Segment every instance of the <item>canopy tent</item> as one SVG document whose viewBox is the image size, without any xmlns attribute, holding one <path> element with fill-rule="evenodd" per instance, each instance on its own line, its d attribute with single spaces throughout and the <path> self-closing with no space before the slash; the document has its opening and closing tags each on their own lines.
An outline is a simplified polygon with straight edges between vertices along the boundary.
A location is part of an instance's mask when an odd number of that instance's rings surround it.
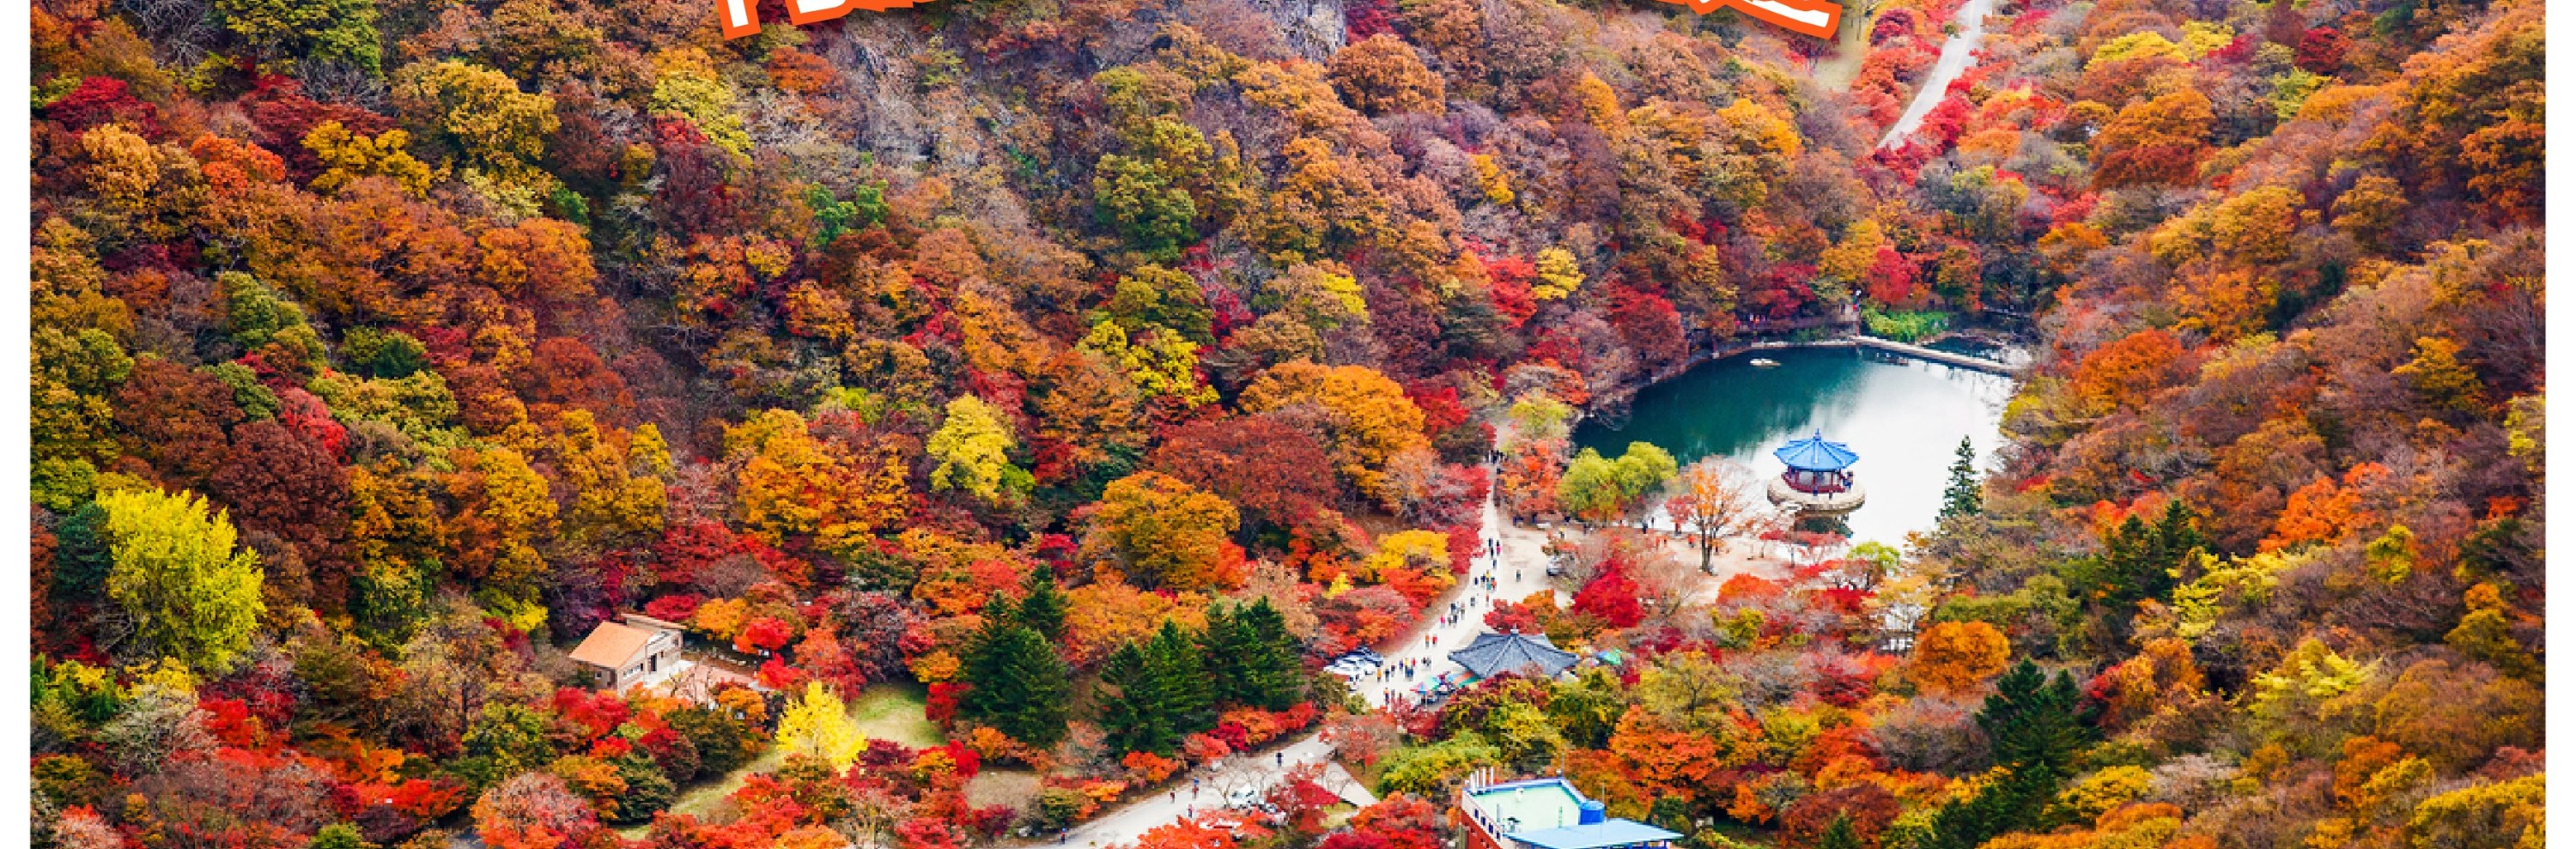
<svg viewBox="0 0 2576 849">
<path fill-rule="evenodd" d="M 1808 438 L 1793 441 L 1775 450 L 1774 456 L 1793 470 L 1806 471 L 1837 471 L 1855 464 L 1859 456 L 1845 444 L 1825 440 L 1818 431 Z"/>
<path fill-rule="evenodd" d="M 1575 665 L 1579 656 L 1557 648 L 1543 635 L 1529 635 L 1516 633 L 1496 634 L 1491 632 L 1478 635 L 1468 646 L 1450 652 L 1448 657 L 1480 678 L 1489 677 L 1506 672 L 1528 674 L 1543 678 L 1552 677 Z"/>
</svg>

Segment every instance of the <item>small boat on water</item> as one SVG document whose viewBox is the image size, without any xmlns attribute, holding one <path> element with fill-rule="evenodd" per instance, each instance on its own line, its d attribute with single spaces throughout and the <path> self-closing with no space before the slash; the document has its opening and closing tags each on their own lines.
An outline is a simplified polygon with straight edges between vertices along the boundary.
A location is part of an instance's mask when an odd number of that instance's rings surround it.
<svg viewBox="0 0 2576 849">
<path fill-rule="evenodd" d="M 1766 358 L 1754 358 L 1749 361 L 1749 364 L 1757 368 L 1774 368 L 1782 365 L 1778 361 Z"/>
</svg>

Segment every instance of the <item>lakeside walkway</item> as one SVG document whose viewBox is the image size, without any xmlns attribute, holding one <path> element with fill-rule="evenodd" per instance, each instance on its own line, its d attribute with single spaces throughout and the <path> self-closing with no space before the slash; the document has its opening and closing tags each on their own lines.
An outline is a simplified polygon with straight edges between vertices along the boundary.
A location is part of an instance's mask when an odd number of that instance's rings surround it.
<svg viewBox="0 0 2576 849">
<path fill-rule="evenodd" d="M 1855 334 L 1836 339 L 1807 342 L 1753 342 L 1745 350 L 1772 350 L 1802 347 L 1860 347 L 1878 350 L 1935 363 L 2009 377 L 2019 377 L 2018 371 L 2009 365 L 1993 360 L 1869 336 Z"/>
</svg>

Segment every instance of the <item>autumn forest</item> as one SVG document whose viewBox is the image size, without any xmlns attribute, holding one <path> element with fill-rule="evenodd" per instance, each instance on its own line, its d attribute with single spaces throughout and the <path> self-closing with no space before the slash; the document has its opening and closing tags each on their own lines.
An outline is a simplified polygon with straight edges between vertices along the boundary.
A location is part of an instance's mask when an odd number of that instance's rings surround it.
<svg viewBox="0 0 2576 849">
<path fill-rule="evenodd" d="M 760 31 L 728 40 L 703 0 L 33 0 L 30 843 L 45 849 L 1113 849 L 1538 849 L 1476 813 L 1486 782 L 1547 778 L 1674 849 L 2539 849 L 2543 832 L 2543 4 L 2538 0 L 1854 0 L 1836 40 L 1648 0 L 944 0 L 795 27 L 780 0 L 759 1 Z M 1963 448 L 1938 512 L 1906 539 L 1857 540 L 1763 497 L 1780 472 L 1664 446 L 1575 450 L 1573 429 L 1701 361 L 1858 335 L 1929 344 L 1964 332 L 2023 352 L 1989 462 Z M 1474 674 L 1462 650 L 1482 633 L 1562 661 Z"/>
</svg>

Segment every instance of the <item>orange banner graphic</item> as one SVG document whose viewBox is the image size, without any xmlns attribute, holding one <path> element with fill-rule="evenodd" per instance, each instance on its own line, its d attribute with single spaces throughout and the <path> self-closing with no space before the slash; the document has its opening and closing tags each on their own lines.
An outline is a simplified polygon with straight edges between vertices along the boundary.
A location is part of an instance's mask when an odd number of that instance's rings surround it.
<svg viewBox="0 0 2576 849">
<path fill-rule="evenodd" d="M 1819 0 L 1662 0 L 1683 5 L 1702 16 L 1722 8 L 1733 8 L 1753 18 L 1805 35 L 1831 40 L 1844 14 L 1841 4 Z M 911 7 L 921 0 L 786 0 L 790 23 L 802 26 L 839 18 L 857 9 L 881 12 Z M 749 36 L 760 31 L 756 0 L 718 0 L 722 34 L 729 39 Z"/>
<path fill-rule="evenodd" d="M 1842 5 L 1821 0 L 1662 0 L 1686 6 L 1696 13 L 1704 15 L 1722 8 L 1733 8 L 1758 20 L 1780 26 L 1794 32 L 1822 39 L 1832 39 L 1840 23 L 1843 12 Z"/>
<path fill-rule="evenodd" d="M 803 26 L 840 18 L 855 10 L 884 12 L 913 6 L 922 0 L 785 0 L 791 24 Z M 728 39 L 744 37 L 760 32 L 757 8 L 758 0 L 718 0 L 722 35 Z"/>
</svg>

